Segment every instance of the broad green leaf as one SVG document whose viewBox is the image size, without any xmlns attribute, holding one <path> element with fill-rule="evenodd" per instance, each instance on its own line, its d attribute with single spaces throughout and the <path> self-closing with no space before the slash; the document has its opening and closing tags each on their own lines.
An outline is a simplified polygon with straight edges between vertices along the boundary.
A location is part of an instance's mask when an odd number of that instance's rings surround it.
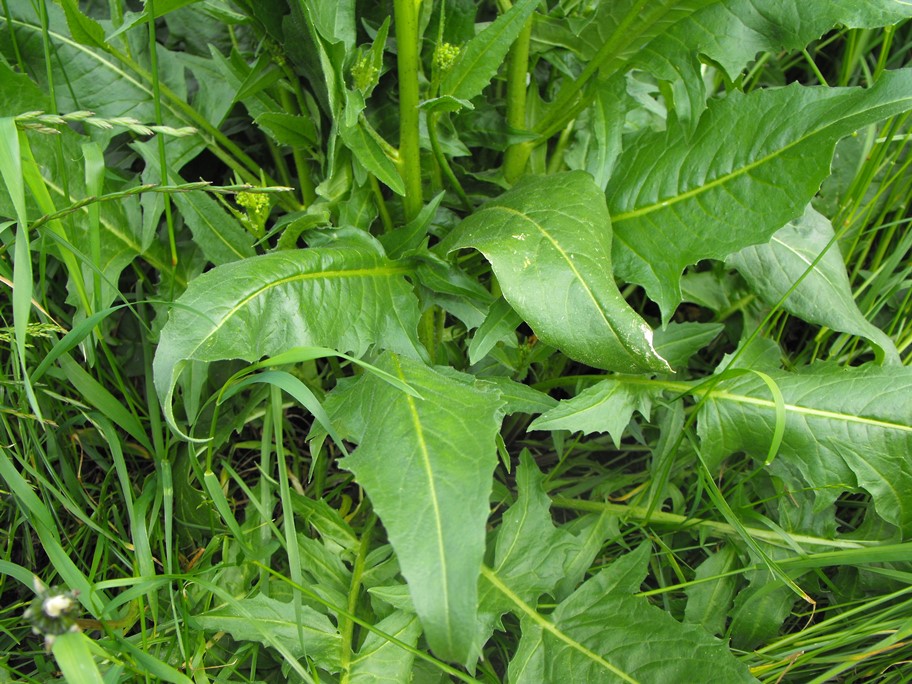
<svg viewBox="0 0 912 684">
<path fill-rule="evenodd" d="M 320 36 L 329 44 L 340 43 L 344 44 L 346 53 L 354 47 L 356 37 L 355 0 L 308 0 L 307 5 L 308 11 L 315 27 Z"/>
<path fill-rule="evenodd" d="M 838 331 L 858 335 L 867 339 L 878 348 L 880 356 L 890 363 L 898 364 L 900 360 L 894 344 L 888 336 L 866 320 L 856 304 L 831 223 L 827 218 L 808 207 L 803 216 L 777 231 L 769 243 L 748 247 L 728 257 L 726 262 L 740 271 L 751 287 L 763 300 L 772 305 L 777 304 L 799 278 L 805 277 L 782 303 L 785 310 L 809 322 L 827 326 Z M 814 263 L 825 249 L 823 257 Z"/>
<path fill-rule="evenodd" d="M 674 46 L 682 45 L 695 52 L 702 53 L 724 68 L 732 79 L 762 51 L 799 50 L 837 25 L 849 28 L 876 28 L 896 23 L 912 16 L 912 7 L 904 0 L 805 0 L 801 2 L 758 0 L 713 0 L 701 11 L 673 27 L 667 35 L 658 39 L 639 55 L 644 66 L 660 61 L 673 64 L 678 53 Z"/>
<path fill-rule="evenodd" d="M 337 392 L 327 407 L 342 432 L 347 429 L 360 447 L 340 463 L 355 474 L 356 481 L 364 488 L 387 531 L 430 646 L 441 657 L 465 663 L 472 649 L 477 613 L 477 587 L 483 554 L 493 471 L 497 463 L 495 439 L 502 414 L 502 402 L 497 392 L 475 385 L 474 379 L 446 368 L 440 371 L 389 353 L 375 364 L 413 386 L 425 399 L 414 398 L 369 374 L 343 392 Z"/>
<path fill-rule="evenodd" d="M 817 511 L 825 509 L 844 491 L 866 490 L 871 495 L 877 514 L 909 534 L 912 528 L 912 463 L 907 456 L 912 450 L 912 368 L 878 367 L 842 368 L 828 364 L 820 364 L 796 373 L 772 370 L 767 373 L 779 387 L 785 403 L 785 430 L 778 457 L 768 467 L 771 473 L 782 478 L 794 489 L 813 488 L 817 495 Z M 700 411 L 698 430 L 709 463 L 716 466 L 728 455 L 740 451 L 760 459 L 765 459 L 776 425 L 776 408 L 769 387 L 753 373 L 717 384 Z"/>
<path fill-rule="evenodd" d="M 301 569 L 305 576 L 305 582 L 312 591 L 334 606 L 347 606 L 348 592 L 351 586 L 352 574 L 343 563 L 335 549 L 328 548 L 325 542 L 308 537 L 299 533 L 297 537 L 301 561 Z"/>
<path fill-rule="evenodd" d="M 254 120 L 265 113 L 280 111 L 280 106 L 264 89 L 274 84 L 273 79 L 281 78 L 281 73 L 276 69 L 266 73 L 274 76 L 268 77 L 262 74 L 263 67 L 258 62 L 252 66 L 247 63 L 239 52 L 234 49 L 228 57 L 223 55 L 213 46 L 209 46 L 213 64 L 220 74 L 223 81 L 235 93 L 233 101 L 242 101 L 249 114 Z"/>
<path fill-rule="evenodd" d="M 753 573 L 750 585 L 738 593 L 733 610 L 730 630 L 733 646 L 740 649 L 751 650 L 775 637 L 781 630 L 784 622 L 792 611 L 796 598 L 791 590 L 777 581 L 766 571 Z"/>
<path fill-rule="evenodd" d="M 673 682 L 704 681 L 710 672 L 714 681 L 732 683 L 756 681 L 722 642 L 709 635 L 700 626 L 680 624 L 666 612 L 650 604 L 646 599 L 632 596 L 645 576 L 649 545 L 642 545 L 635 551 L 617 560 L 584 584 L 554 610 L 548 618 L 524 616 L 522 622 L 523 636 L 508 672 L 510 684 L 527 684 L 564 681 L 570 672 L 574 682 Z"/>
<path fill-rule="evenodd" d="M 895 23 L 912 16 L 912 9 L 907 2 L 894 0 L 810 0 L 801 2 L 760 0 L 713 0 L 698 11 L 667 27 L 647 45 L 641 46 L 626 66 L 648 71 L 672 84 L 676 112 L 680 120 L 690 121 L 689 126 L 694 125 L 703 108 L 706 95 L 699 56 L 721 66 L 731 79 L 736 79 L 739 73 L 762 52 L 776 52 L 801 49 L 835 27 L 858 28 L 873 28 Z"/>
<path fill-rule="evenodd" d="M 122 65 L 108 53 L 81 44 L 71 36 L 63 10 L 53 3 L 46 3 L 49 25 L 48 35 L 55 58 L 50 62 L 51 74 L 55 84 L 68 84 L 64 87 L 55 89 L 56 105 L 59 112 L 90 110 L 100 117 L 109 118 L 128 116 L 143 122 L 156 121 L 155 107 L 151 83 Z M 22 58 L 33 67 L 28 71 L 42 88 L 48 89 L 42 34 L 42 26 L 34 3 L 8 3 L 10 12 L 17 21 L 16 29 L 20 36 L 18 42 Z M 186 101 L 187 81 L 183 66 L 173 52 L 158 46 L 160 80 L 168 92 Z M 173 97 L 166 97 L 162 103 L 163 124 L 182 126 L 189 124 L 176 107 Z M 95 129 L 92 136 L 97 142 L 112 137 L 120 131 L 103 131 Z M 148 39 L 134 47 L 139 54 L 146 56 Z M 0 12 L 0 22 L 6 18 Z"/>
<path fill-rule="evenodd" d="M 551 134 L 560 129 L 566 120 L 567 110 L 574 106 L 582 83 L 591 82 L 596 69 L 600 79 L 611 79 L 638 65 L 638 59 L 642 50 L 652 42 L 663 43 L 665 35 L 673 28 L 686 22 L 697 11 L 719 0 L 618 0 L 598 3 L 594 12 L 588 16 L 569 18 L 565 21 L 554 20 L 540 23 L 539 30 L 548 42 L 556 43 L 576 53 L 587 65 L 579 78 L 571 77 L 566 79 L 543 120 L 538 122 L 536 129 Z M 691 77 L 700 70 L 693 67 L 697 59 L 687 51 L 686 46 L 675 46 L 679 58 L 672 64 L 660 61 L 652 70 L 674 83 L 675 77 L 669 77 L 657 67 L 662 67 L 679 77 Z M 683 67 L 683 73 L 674 73 Z"/>
<path fill-rule="evenodd" d="M 85 14 L 80 10 L 76 0 L 57 0 L 64 10 L 71 35 L 78 43 L 94 48 L 106 49 L 104 29 L 99 23 Z"/>
<path fill-rule="evenodd" d="M 352 660 L 349 681 L 353 684 L 378 684 L 385 682 L 397 684 L 409 682 L 415 655 L 396 644 L 385 639 L 374 632 L 370 632 L 365 639 L 358 653 Z M 421 631 L 420 623 L 414 614 L 397 611 L 376 624 L 376 628 L 406 644 L 414 647 Z"/>
<path fill-rule="evenodd" d="M 613 172 L 615 163 L 622 149 L 622 133 L 624 128 L 626 111 L 630 106 L 631 99 L 626 92 L 626 79 L 622 73 L 606 80 L 598 79 L 594 85 L 595 94 L 592 105 L 579 118 L 575 133 L 575 143 L 568 149 L 565 160 L 569 168 L 585 170 L 592 175 L 597 185 L 604 190 Z"/>
<path fill-rule="evenodd" d="M 550 511 L 551 502 L 544 489 L 544 478 L 528 451 L 524 450 L 520 456 L 520 464 L 516 470 L 517 501 L 504 513 L 496 538 L 492 572 L 516 595 L 525 602 L 534 604 L 541 595 L 552 591 L 565 577 L 565 569 L 568 559 L 578 546 L 577 541 L 571 534 L 553 524 Z M 478 636 L 479 649 L 491 636 L 496 621 L 513 607 L 510 600 L 489 582 L 482 582 L 480 589 Z"/>
<path fill-rule="evenodd" d="M 698 351 L 713 341 L 723 331 L 725 326 L 720 323 L 707 323 L 689 322 L 677 323 L 673 322 L 655 331 L 654 345 L 658 353 L 667 360 L 670 366 L 675 369 L 685 367 L 690 358 Z"/>
<path fill-rule="evenodd" d="M 350 526 L 336 509 L 332 507 L 323 499 L 314 500 L 292 491 L 292 503 L 295 514 L 299 516 L 318 533 L 327 547 L 337 555 L 347 558 L 356 555 L 360 543 L 358 537 Z"/>
<path fill-rule="evenodd" d="M 419 309 L 405 277 L 407 270 L 387 260 L 372 242 L 342 240 L 332 247 L 283 251 L 227 264 L 211 270 L 190 283 L 186 292 L 179 298 L 163 330 L 154 363 L 155 386 L 170 422 L 174 423 L 171 404 L 177 378 L 188 363 L 240 359 L 251 362 L 301 346 L 324 346 L 361 355 L 372 343 L 412 354 L 418 354 L 415 334 Z"/>
<path fill-rule="evenodd" d="M 451 251 L 472 246 L 482 252 L 491 263 L 507 301 L 529 324 L 541 340 L 564 351 L 568 356 L 598 368 L 621 371 L 652 371 L 669 370 L 667 364 L 652 347 L 652 330 L 625 302 L 614 281 L 611 262 L 611 224 L 601 191 L 587 173 L 575 171 L 556 175 L 525 178 L 512 189 L 487 203 L 460 224 L 447 239 L 442 248 Z"/>
<path fill-rule="evenodd" d="M 564 576 L 564 563 L 573 546 L 572 536 L 564 530 L 555 526 L 550 513 L 551 502 L 544 489 L 545 477 L 538 468 L 528 451 L 523 451 L 516 473 L 517 501 L 504 513 L 497 537 L 492 568 L 499 578 L 526 602 L 534 602 L 541 594 L 551 591 Z M 486 582 L 485 597 L 505 612 L 511 605 Z"/>
<path fill-rule="evenodd" d="M 468 351 L 470 363 L 475 364 L 482 360 L 495 345 L 501 342 L 510 346 L 516 346 L 516 328 L 523 322 L 521 318 L 503 298 L 499 298 L 492 304 L 484 321 L 479 327 L 469 343 Z"/>
<path fill-rule="evenodd" d="M 146 6 L 143 12 L 131 12 L 125 13 L 123 24 L 109 35 L 107 39 L 109 41 L 116 36 L 140 24 L 145 23 L 149 20 L 151 14 L 147 2 L 143 2 Z M 153 18 L 157 18 L 188 5 L 201 1 L 199 0 L 156 0 L 154 4 L 154 14 Z"/>
<path fill-rule="evenodd" d="M 0 117 L 13 117 L 31 111 L 45 111 L 48 106 L 47 93 L 41 90 L 28 75 L 14 71 L 6 62 L 0 60 Z"/>
<path fill-rule="evenodd" d="M 651 40 L 666 33 L 673 27 L 689 18 L 695 12 L 719 0 L 657 0 L 645 3 L 640 0 L 621 0 L 614 2 L 600 2 L 595 12 L 582 26 L 572 25 L 568 27 L 576 39 L 568 41 L 568 45 L 578 51 L 583 60 L 600 59 L 602 69 L 611 73 L 615 72 L 619 66 L 630 60 Z"/>
<path fill-rule="evenodd" d="M 779 227 L 801 214 L 827 174 L 837 140 L 859 128 L 912 108 L 912 69 L 885 73 L 872 88 L 812 88 L 795 85 L 743 94 L 734 91 L 725 98 L 711 102 L 690 139 L 684 127 L 673 122 L 667 131 L 643 135 L 617 162 L 618 173 L 608 182 L 607 197 L 614 230 L 614 263 L 619 276 L 641 285 L 660 306 L 666 322 L 681 299 L 680 276 L 685 266 L 707 258 L 721 259 L 749 245 L 767 242 Z"/>
<path fill-rule="evenodd" d="M 531 414 L 543 412 L 554 407 L 558 402 L 548 395 L 527 385 L 502 376 L 490 376 L 479 379 L 479 382 L 495 388 L 500 394 L 505 403 L 504 412 L 508 415 L 515 413 L 526 413 Z"/>
<path fill-rule="evenodd" d="M 663 388 L 642 377 L 616 375 L 608 378 L 584 390 L 571 399 L 561 401 L 558 405 L 540 416 L 529 426 L 529 430 L 560 430 L 581 431 L 586 434 L 608 432 L 617 446 L 621 439 L 635 411 L 648 419 L 653 401 L 661 395 Z"/>
<path fill-rule="evenodd" d="M 507 53 L 526 22 L 539 4 L 539 0 L 517 0 L 508 11 L 503 14 L 468 42 L 461 50 L 456 62 L 441 80 L 440 94 L 460 100 L 471 100 L 482 92 L 504 62 Z"/>
<path fill-rule="evenodd" d="M 349 126 L 341 121 L 338 131 L 345 144 L 352 152 L 359 162 L 382 182 L 399 195 L 405 195 L 405 188 L 399 170 L 375 137 L 376 133 L 369 129 L 370 125 L 362 116 L 354 125 Z"/>
<path fill-rule="evenodd" d="M 684 589 L 687 599 L 684 618 L 686 622 L 700 624 L 711 634 L 720 635 L 724 633 L 728 614 L 733 604 L 738 577 L 726 574 L 735 568 L 737 559 L 735 548 L 731 545 L 725 545 L 718 551 L 710 555 L 697 567 L 694 577 L 695 583 Z M 794 598 L 789 590 L 789 595 Z"/>
<path fill-rule="evenodd" d="M 256 117 L 254 122 L 268 133 L 276 142 L 293 147 L 305 148 L 314 145 L 317 141 L 317 133 L 314 125 L 309 117 L 278 112 L 265 112 Z"/>
<path fill-rule="evenodd" d="M 282 646 L 296 658 L 310 658 L 321 666 L 334 671 L 338 671 L 342 637 L 328 617 L 305 605 L 296 606 L 291 602 L 282 602 L 260 593 L 252 598 L 242 599 L 191 617 L 189 622 L 198 629 L 215 632 L 228 632 L 236 641 L 253 641 L 274 647 L 274 642 Z"/>
</svg>

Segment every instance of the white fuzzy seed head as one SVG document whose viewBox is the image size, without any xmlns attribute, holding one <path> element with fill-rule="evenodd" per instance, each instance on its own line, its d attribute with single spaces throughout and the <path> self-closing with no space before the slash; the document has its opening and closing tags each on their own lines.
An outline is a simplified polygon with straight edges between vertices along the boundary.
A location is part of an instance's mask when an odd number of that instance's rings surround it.
<svg viewBox="0 0 912 684">
<path fill-rule="evenodd" d="M 57 618 L 71 610 L 73 606 L 73 602 L 71 598 L 65 595 L 56 595 L 45 599 L 42 606 L 44 612 L 48 617 Z"/>
</svg>

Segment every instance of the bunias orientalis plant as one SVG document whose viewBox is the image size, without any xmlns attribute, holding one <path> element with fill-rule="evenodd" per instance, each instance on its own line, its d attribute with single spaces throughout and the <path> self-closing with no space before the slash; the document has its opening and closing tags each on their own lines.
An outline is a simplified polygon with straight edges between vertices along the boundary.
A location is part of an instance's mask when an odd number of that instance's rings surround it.
<svg viewBox="0 0 912 684">
<path fill-rule="evenodd" d="M 347 2 L 241 3 L 249 33 L 262 47 L 259 56 L 213 50 L 208 63 L 274 146 L 291 147 L 296 196 L 283 199 L 275 242 L 260 241 L 214 203 L 173 198 L 211 271 L 191 275 L 161 334 L 155 361 L 156 388 L 170 423 L 194 439 L 209 440 L 198 477 L 227 530 L 247 539 L 219 481 L 221 450 L 236 424 L 222 407 L 245 389 L 267 402 L 278 462 L 284 546 L 293 592 L 268 589 L 195 616 L 203 628 L 266 644 L 293 664 L 306 657 L 319 670 L 357 680 L 382 667 L 408 674 L 421 638 L 437 656 L 473 671 L 507 612 L 520 622 L 505 674 L 510 681 L 558 681 L 566 671 L 592 681 L 697 680 L 710 670 L 727 682 L 751 678 L 717 636 L 730 627 L 699 615 L 728 614 L 735 646 L 750 650 L 797 598 L 811 598 L 771 536 L 748 530 L 713 480 L 725 458 L 742 451 L 755 460 L 775 499 L 793 496 L 800 514 L 769 509 L 769 522 L 802 551 L 855 543 L 837 534 L 834 504 L 844 490 L 871 496 L 866 522 L 897 541 L 909 533 L 909 378 L 893 341 L 856 309 L 829 219 L 810 207 L 841 138 L 912 108 L 911 73 L 876 63 L 863 87 L 740 88 L 741 75 L 760 51 L 799 50 L 835 26 L 876 27 L 905 19 L 910 11 L 897 2 L 760 3 L 755 0 L 559 3 L 524 0 L 487 5 L 404 0 L 385 7 Z M 618 446 L 633 435 L 650 454 L 651 481 L 631 507 L 647 521 L 664 506 L 674 459 L 691 459 L 742 558 L 757 563 L 743 592 L 687 595 L 687 627 L 637 594 L 651 553 L 644 545 L 617 559 L 597 559 L 611 533 L 603 491 L 560 505 L 598 511 L 572 525 L 555 526 L 540 465 L 500 439 L 530 413 L 539 432 L 607 433 Z M 350 564 L 323 574 L 302 561 L 297 525 L 314 519 L 317 504 L 295 492 L 287 479 L 280 415 L 285 393 L 314 414 L 315 479 L 331 454 L 364 492 L 396 555 L 386 575 L 368 561 L 372 533 L 357 536 L 340 516 L 304 544 L 311 557 L 333 550 Z M 760 321 L 747 315 L 733 335 L 740 351 L 695 374 L 689 360 L 722 333 L 722 324 L 675 321 L 682 300 L 719 312 L 730 308 L 740 289 L 806 321 L 861 336 L 875 361 L 857 369 L 833 363 L 783 370 L 780 349 L 756 333 Z M 172 148 L 167 175 L 159 149 L 135 145 L 149 175 L 175 179 L 194 148 Z M 491 516 L 493 475 L 518 458 L 515 493 Z M 207 363 L 242 360 L 245 364 L 222 391 L 200 379 Z M 354 610 L 367 594 L 373 633 L 356 642 Z M 350 377 L 316 381 L 340 359 L 363 368 Z M 264 492 L 248 519 L 267 528 L 273 503 Z M 287 640 L 255 628 L 258 620 L 296 626 Z M 349 589 L 318 601 L 305 588 L 335 583 Z M 201 144 L 245 167 L 219 138 Z M 248 540 L 240 551 L 260 563 L 270 556 Z M 719 274 L 723 263 L 742 273 L 736 286 Z M 714 561 L 729 571 L 733 554 L 721 550 Z M 663 430 L 660 441 L 641 436 L 654 422 Z M 548 385 L 568 390 L 561 402 L 543 392 Z M 217 125 L 228 114 L 204 99 Z M 148 205 L 143 216 L 157 218 L 163 209 Z"/>
</svg>

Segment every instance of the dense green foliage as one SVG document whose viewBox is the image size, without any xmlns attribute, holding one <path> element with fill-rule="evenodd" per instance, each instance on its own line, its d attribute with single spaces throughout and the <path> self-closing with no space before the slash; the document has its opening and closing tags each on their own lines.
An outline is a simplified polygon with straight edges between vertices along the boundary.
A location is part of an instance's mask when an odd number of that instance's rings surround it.
<svg viewBox="0 0 912 684">
<path fill-rule="evenodd" d="M 909 139 L 911 4 L 894 0 L 147 0 L 143 3 L 3 0 L 0 21 L 0 225 L 0 479 L 0 594 L 0 680 L 92 682 L 146 681 L 469 682 L 906 681 L 912 576 L 912 331 Z"/>
</svg>

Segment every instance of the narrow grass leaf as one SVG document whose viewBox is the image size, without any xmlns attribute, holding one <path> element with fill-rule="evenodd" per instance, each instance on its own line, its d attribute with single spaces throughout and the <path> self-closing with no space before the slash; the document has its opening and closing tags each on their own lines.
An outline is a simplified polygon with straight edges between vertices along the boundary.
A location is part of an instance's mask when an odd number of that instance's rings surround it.
<svg viewBox="0 0 912 684">
<path fill-rule="evenodd" d="M 9 458 L 5 450 L 0 450 L 0 475 L 11 493 L 17 498 L 37 534 L 43 550 L 51 564 L 69 590 L 77 591 L 77 597 L 86 609 L 93 614 L 99 614 L 98 598 L 103 604 L 107 602 L 103 594 L 94 590 L 92 585 L 63 548 L 54 519 L 46 505 L 37 495 Z"/>
<path fill-rule="evenodd" d="M 129 305 L 125 304 L 108 308 L 95 313 L 81 321 L 62 337 L 42 359 L 30 376 L 33 383 L 38 382 L 59 357 L 77 347 L 82 340 L 92 333 L 93 329 L 114 312 Z"/>
<path fill-rule="evenodd" d="M 85 401 L 95 407 L 114 424 L 122 428 L 150 452 L 155 452 L 144 426 L 138 417 L 125 406 L 123 400 L 117 398 L 78 364 L 72 358 L 69 354 L 62 354 L 58 360 L 62 373 L 67 380 L 79 393 Z"/>
<path fill-rule="evenodd" d="M 65 680 L 73 684 L 103 684 L 103 679 L 89 647 L 92 642 L 86 635 L 80 632 L 70 632 L 56 637 L 51 649 Z"/>
<path fill-rule="evenodd" d="M 139 666 L 159 681 L 175 684 L 193 684 L 193 680 L 158 658 L 138 648 L 127 640 L 122 638 L 117 640 L 118 647 L 130 655 Z"/>
<path fill-rule="evenodd" d="M 221 396 L 222 402 L 246 387 L 253 384 L 268 384 L 279 388 L 291 396 L 310 412 L 322 427 L 333 439 L 343 454 L 347 455 L 347 450 L 332 424 L 331 420 L 315 395 L 301 380 L 284 371 L 271 370 L 249 376 L 231 385 Z"/>
</svg>

